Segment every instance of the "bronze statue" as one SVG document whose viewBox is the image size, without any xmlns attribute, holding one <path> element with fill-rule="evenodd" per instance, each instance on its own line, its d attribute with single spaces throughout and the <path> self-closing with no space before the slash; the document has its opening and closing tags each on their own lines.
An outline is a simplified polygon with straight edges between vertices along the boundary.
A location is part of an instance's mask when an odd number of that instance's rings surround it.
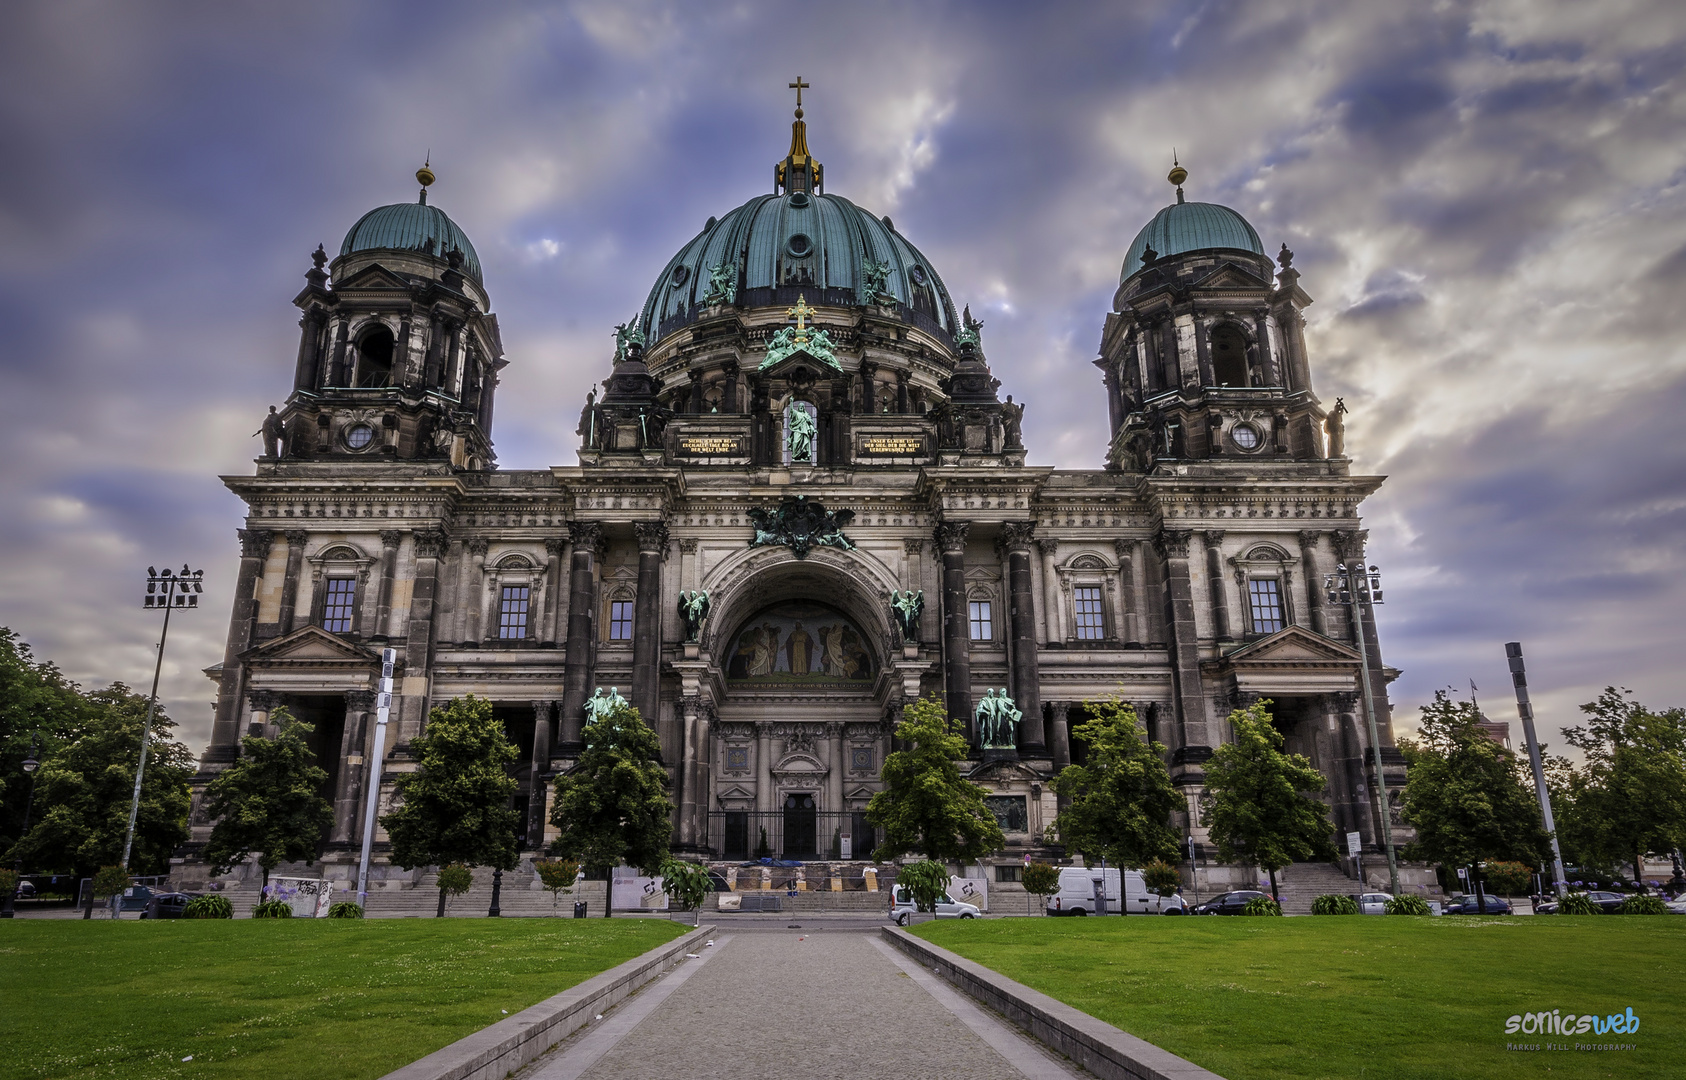
<svg viewBox="0 0 1686 1080">
<path fill-rule="evenodd" d="M 276 407 L 272 405 L 260 428 L 254 435 L 261 435 L 264 441 L 265 457 L 276 459 L 281 456 L 285 431 L 283 420 Z"/>
<path fill-rule="evenodd" d="M 1337 398 L 1335 408 L 1329 412 L 1324 421 L 1324 425 L 1328 438 L 1328 458 L 1344 458 L 1344 414 L 1348 411 L 1344 403 L 1344 398 Z"/>
</svg>

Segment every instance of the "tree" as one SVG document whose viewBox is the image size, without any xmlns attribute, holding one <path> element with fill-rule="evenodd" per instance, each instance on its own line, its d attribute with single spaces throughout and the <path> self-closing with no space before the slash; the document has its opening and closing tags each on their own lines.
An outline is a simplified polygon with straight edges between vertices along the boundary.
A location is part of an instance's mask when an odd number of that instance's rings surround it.
<svg viewBox="0 0 1686 1080">
<path fill-rule="evenodd" d="M 584 732 L 585 747 L 575 768 L 557 780 L 551 821 L 561 832 L 550 847 L 551 853 L 580 862 L 593 877 L 606 878 L 617 865 L 633 866 L 654 877 L 668 853 L 672 829 L 667 776 L 659 760 L 659 739 L 634 706 L 621 704 L 586 725 Z M 611 916 L 612 895 L 605 896 L 604 917 Z"/>
<path fill-rule="evenodd" d="M 517 863 L 516 831 L 520 824 L 518 812 L 509 805 L 518 783 L 504 770 L 519 755 L 494 716 L 491 702 L 468 695 L 431 711 L 425 732 L 411 743 L 420 769 L 400 776 L 395 783 L 396 809 L 379 820 L 391 839 L 391 861 L 406 869 L 455 863 L 509 870 Z M 447 892 L 441 886 L 438 915 L 443 916 Z"/>
<path fill-rule="evenodd" d="M 30 831 L 3 858 L 8 862 L 18 858 L 42 872 L 68 872 L 80 877 L 92 876 L 96 868 L 121 862 L 148 698 L 133 693 L 120 682 L 83 696 L 87 710 L 75 738 L 42 764 L 37 774 L 34 818 Z M 191 753 L 171 735 L 174 725 L 161 708 L 155 713 L 129 868 L 133 874 L 165 873 L 171 853 L 188 839 L 189 781 L 195 768 Z"/>
<path fill-rule="evenodd" d="M 1401 740 L 1400 748 L 1407 761 L 1407 783 L 1403 797 L 1402 819 L 1416 829 L 1417 838 L 1404 849 L 1405 858 L 1438 862 L 1450 867 L 1475 866 L 1479 885 L 1479 863 L 1486 860 L 1514 860 L 1537 866 L 1547 857 L 1549 838 L 1543 829 L 1536 795 L 1520 761 L 1478 727 L 1479 714 L 1474 703 L 1453 701 L 1444 690 L 1436 692 L 1434 702 L 1422 706 L 1418 740 Z"/>
<path fill-rule="evenodd" d="M 473 887 L 473 873 L 470 867 L 461 863 L 452 863 L 440 868 L 436 876 L 436 881 L 441 897 L 441 905 L 438 916 L 443 918 L 445 898 L 454 897 L 467 893 Z"/>
<path fill-rule="evenodd" d="M 1567 741 L 1585 754 L 1585 765 L 1569 768 L 1567 804 L 1559 815 L 1560 833 L 1585 864 L 1607 867 L 1631 863 L 1634 880 L 1643 879 L 1643 859 L 1647 852 L 1668 852 L 1686 845 L 1686 710 L 1676 708 L 1658 714 L 1636 701 L 1631 692 L 1608 686 L 1598 699 L 1580 707 L 1591 719 L 1587 725 L 1564 729 Z"/>
<path fill-rule="evenodd" d="M 700 925 L 700 907 L 707 894 L 713 889 L 713 883 L 706 868 L 698 864 L 669 857 L 660 865 L 660 875 L 663 880 L 663 889 L 670 898 L 679 901 L 684 909 L 696 912 L 695 925 Z"/>
<path fill-rule="evenodd" d="M 1283 753 L 1284 740 L 1266 709 L 1268 698 L 1229 715 L 1234 741 L 1218 748 L 1204 768 L 1213 803 L 1207 817 L 1210 835 L 1222 861 L 1258 866 L 1269 871 L 1272 895 L 1277 895 L 1276 872 L 1295 861 L 1334 857 L 1327 805 L 1314 796 L 1325 788 L 1326 780 L 1304 755 Z"/>
<path fill-rule="evenodd" d="M 270 714 L 279 728 L 274 740 L 250 734 L 242 739 L 240 757 L 206 786 L 203 807 L 216 822 L 201 856 L 215 874 L 225 874 L 252 854 L 257 854 L 265 890 L 273 867 L 282 862 L 315 862 L 333 820 L 333 805 L 320 793 L 329 775 L 318 765 L 304 738 L 314 730 L 312 725 L 296 720 L 284 706 Z"/>
<path fill-rule="evenodd" d="M 1023 870 L 1021 883 L 1027 894 L 1043 897 L 1059 890 L 1059 870 L 1051 864 L 1039 862 L 1031 862 Z"/>
<path fill-rule="evenodd" d="M 89 711 L 88 703 L 73 683 L 66 679 L 51 662 L 36 662 L 29 646 L 8 628 L 0 627 L 0 852 L 11 847 L 19 838 L 30 788 L 30 776 L 23 771 L 22 763 L 33 747 L 38 761 L 46 762 L 81 733 Z"/>
<path fill-rule="evenodd" d="M 557 904 L 560 893 L 570 891 L 577 878 L 579 865 L 575 860 L 537 859 L 532 863 L 542 885 L 553 896 L 553 917 L 557 912 Z"/>
<path fill-rule="evenodd" d="M 1091 862 L 1106 860 L 1121 868 L 1138 867 L 1154 860 L 1175 861 L 1178 857 L 1178 837 L 1170 824 L 1173 814 L 1187 805 L 1172 784 L 1164 760 L 1165 746 L 1144 738 L 1134 707 L 1114 699 L 1099 703 L 1085 703 L 1091 717 L 1072 731 L 1072 737 L 1087 746 L 1087 762 L 1065 767 L 1054 780 L 1055 791 L 1071 801 L 1054 821 L 1061 841 Z"/>
<path fill-rule="evenodd" d="M 866 811 L 868 822 L 885 829 L 885 839 L 873 853 L 874 860 L 885 861 L 915 851 L 934 861 L 974 862 L 1006 844 L 997 820 L 984 801 L 985 789 L 962 778 L 958 764 L 968 754 L 965 739 L 952 730 L 942 700 L 929 696 L 907 705 L 895 733 L 909 748 L 888 754 L 882 772 L 884 788 L 872 797 Z"/>
<path fill-rule="evenodd" d="M 928 859 L 902 867 L 896 882 L 897 887 L 906 887 L 919 912 L 934 912 L 937 904 L 945 894 L 950 882 L 950 877 L 947 867 L 942 863 Z"/>
</svg>

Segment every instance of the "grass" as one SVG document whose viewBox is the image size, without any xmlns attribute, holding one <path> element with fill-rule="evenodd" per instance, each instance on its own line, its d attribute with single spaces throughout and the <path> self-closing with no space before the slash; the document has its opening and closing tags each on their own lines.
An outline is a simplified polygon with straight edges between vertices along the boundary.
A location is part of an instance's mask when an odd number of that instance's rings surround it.
<svg viewBox="0 0 1686 1080">
<path fill-rule="evenodd" d="M 1520 918 L 1406 917 L 1030 919 L 930 922 L 913 932 L 1232 1080 L 1408 1080 L 1642 1077 L 1677 1075 L 1686 1046 L 1686 918 L 1589 916 Z M 1540 1036 L 1503 1033 L 1507 1017 L 1527 1011 L 1616 1014 L 1630 1007 L 1641 1020 L 1635 1035 Z M 1575 1052 L 1575 1042 L 1637 1044 L 1631 1051 Z M 1507 1044 L 1538 1046 L 1538 1051 L 1507 1050 Z"/>
<path fill-rule="evenodd" d="M 16 920 L 0 926 L 0 1077 L 39 1080 L 64 1077 L 229 1078 L 279 1073 L 342 1078 L 378 1077 L 679 935 L 687 929 L 665 920 L 446 920 L 104 921 Z"/>
</svg>

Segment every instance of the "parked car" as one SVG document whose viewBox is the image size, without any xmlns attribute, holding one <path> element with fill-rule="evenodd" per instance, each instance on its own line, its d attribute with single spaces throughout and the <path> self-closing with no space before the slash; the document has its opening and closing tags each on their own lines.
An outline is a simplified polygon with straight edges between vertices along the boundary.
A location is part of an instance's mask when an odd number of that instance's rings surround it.
<svg viewBox="0 0 1686 1080">
<path fill-rule="evenodd" d="M 1178 915 L 1187 914 L 1188 906 L 1181 896 L 1161 897 L 1147 889 L 1139 871 L 1130 870 L 1121 875 L 1117 868 L 1106 868 L 1104 872 L 1099 868 L 1061 867 L 1059 875 L 1059 887 L 1047 900 L 1045 913 L 1051 916 L 1087 916 L 1104 910 L 1097 899 L 1096 878 L 1103 878 L 1105 914 L 1119 914 L 1119 899 L 1122 891 L 1128 914 L 1155 914 Z"/>
<path fill-rule="evenodd" d="M 15 900 L 31 900 L 36 898 L 37 892 L 35 885 L 27 879 L 20 879 L 18 883 L 15 895 Z"/>
<path fill-rule="evenodd" d="M 900 926 L 906 926 L 917 909 L 910 889 L 902 885 L 895 885 L 889 915 Z M 977 906 L 953 900 L 945 891 L 935 906 L 936 918 L 953 918 L 970 919 L 980 917 L 982 912 Z"/>
<path fill-rule="evenodd" d="M 1610 913 L 1619 908 L 1626 898 L 1623 894 L 1599 890 L 1594 890 L 1587 894 L 1603 913 Z M 1535 911 L 1539 914 L 1556 914 L 1559 908 L 1558 899 L 1553 899 L 1536 907 Z"/>
<path fill-rule="evenodd" d="M 171 892 L 153 894 L 145 908 L 141 911 L 140 919 L 179 919 L 188 903 L 202 894 L 194 893 Z"/>
<path fill-rule="evenodd" d="M 1386 915 L 1386 904 L 1394 898 L 1390 894 L 1375 892 L 1353 895 L 1354 901 L 1358 904 L 1360 913 L 1366 915 Z"/>
<path fill-rule="evenodd" d="M 1190 913 L 1196 915 L 1240 915 L 1247 902 L 1253 899 L 1268 896 L 1265 892 L 1254 890 L 1238 890 L 1224 893 L 1194 907 Z"/>
<path fill-rule="evenodd" d="M 134 911 L 144 913 L 154 894 L 150 887 L 139 885 L 131 885 L 115 898 L 117 909 L 120 913 Z"/>
<path fill-rule="evenodd" d="M 1667 907 L 1671 913 L 1686 915 L 1686 895 L 1681 898 L 1668 902 Z"/>
<path fill-rule="evenodd" d="M 1473 915 L 1482 913 L 1480 899 L 1474 894 L 1463 894 L 1448 901 L 1443 908 L 1443 913 L 1447 915 Z M 1500 897 L 1492 895 L 1485 895 L 1485 914 L 1495 914 L 1506 915 L 1513 914 L 1513 909 L 1507 901 Z"/>
</svg>

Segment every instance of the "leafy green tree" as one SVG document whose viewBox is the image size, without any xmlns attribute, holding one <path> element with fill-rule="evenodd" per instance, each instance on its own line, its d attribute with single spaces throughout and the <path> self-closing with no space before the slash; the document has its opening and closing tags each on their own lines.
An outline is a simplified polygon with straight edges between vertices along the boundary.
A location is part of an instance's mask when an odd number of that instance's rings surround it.
<svg viewBox="0 0 1686 1080">
<path fill-rule="evenodd" d="M 19 838 L 30 788 L 30 778 L 21 765 L 33 747 L 38 761 L 46 762 L 81 732 L 88 713 L 88 704 L 72 682 L 66 679 L 52 663 L 36 661 L 29 646 L 8 628 L 0 627 L 0 852 L 10 848 Z"/>
<path fill-rule="evenodd" d="M 119 863 L 122 855 L 148 698 L 133 693 L 120 682 L 107 688 L 84 695 L 86 711 L 76 737 L 44 761 L 38 771 L 32 828 L 3 858 L 7 863 L 19 858 L 39 872 L 68 872 L 80 877 L 91 876 L 97 867 Z M 174 725 L 161 707 L 155 713 L 129 869 L 136 874 L 164 873 L 171 853 L 188 839 L 189 780 L 195 769 L 191 753 L 172 736 Z"/>
<path fill-rule="evenodd" d="M 714 888 L 705 866 L 670 857 L 665 859 L 659 868 L 664 890 L 671 899 L 678 900 L 684 909 L 696 912 L 695 924 L 700 926 L 700 907 L 706 896 Z"/>
<path fill-rule="evenodd" d="M 1049 863 L 1033 862 L 1024 867 L 1021 883 L 1028 896 L 1044 897 L 1057 891 L 1059 886 L 1059 870 Z"/>
<path fill-rule="evenodd" d="M 436 876 L 436 881 L 440 894 L 440 905 L 436 917 L 444 917 L 447 899 L 467 893 L 473 887 L 473 873 L 470 867 L 461 863 L 452 863 L 440 868 Z"/>
<path fill-rule="evenodd" d="M 914 901 L 917 910 L 923 912 L 934 912 L 937 903 L 945 894 L 950 882 L 950 877 L 947 867 L 942 863 L 927 859 L 903 866 L 899 872 L 896 885 L 907 889 Z"/>
<path fill-rule="evenodd" d="M 1629 863 L 1635 880 L 1642 880 L 1644 854 L 1667 852 L 1686 845 L 1686 710 L 1677 708 L 1658 713 L 1637 702 L 1629 691 L 1608 687 L 1596 700 L 1580 707 L 1591 719 L 1586 725 L 1565 729 L 1565 739 L 1585 754 L 1584 766 L 1570 767 L 1564 808 L 1557 816 L 1564 841 L 1588 864 L 1604 868 Z"/>
<path fill-rule="evenodd" d="M 1180 872 L 1178 868 L 1162 860 L 1154 860 L 1142 868 L 1144 886 L 1150 891 L 1162 897 L 1169 897 L 1174 895 L 1182 884 Z"/>
<path fill-rule="evenodd" d="M 1403 797 L 1402 818 L 1416 829 L 1417 838 L 1404 849 L 1405 858 L 1441 863 L 1447 867 L 1477 866 L 1484 860 L 1510 860 L 1538 866 L 1546 858 L 1550 840 L 1542 826 L 1538 803 L 1524 765 L 1478 726 L 1479 716 L 1475 703 L 1455 701 L 1444 690 L 1436 692 L 1434 702 L 1422 706 L 1418 739 L 1399 742 L 1407 763 L 1407 783 Z"/>
<path fill-rule="evenodd" d="M 873 853 L 874 860 L 885 861 L 916 851 L 935 861 L 974 862 L 1006 844 L 997 819 L 984 802 L 985 789 L 964 779 L 958 765 L 967 756 L 966 740 L 952 729 L 940 698 L 926 697 L 907 705 L 895 733 L 909 748 L 888 754 L 882 771 L 883 789 L 872 797 L 866 811 L 868 821 L 885 829 L 885 839 Z"/>
<path fill-rule="evenodd" d="M 1487 882 L 1493 891 L 1503 896 L 1516 896 L 1525 893 L 1531 884 L 1533 871 L 1526 865 L 1520 862 L 1500 860 L 1488 860 L 1482 870 Z"/>
<path fill-rule="evenodd" d="M 1269 872 L 1272 895 L 1277 895 L 1276 872 L 1293 862 L 1334 857 L 1331 835 L 1333 831 L 1326 804 L 1315 796 L 1325 788 L 1326 780 L 1304 755 L 1283 753 L 1284 739 L 1267 711 L 1268 699 L 1229 714 L 1234 740 L 1218 748 L 1206 764 L 1206 781 L 1213 798 L 1208 818 L 1209 833 L 1222 861 L 1261 867 Z"/>
<path fill-rule="evenodd" d="M 1072 731 L 1072 737 L 1087 745 L 1086 764 L 1066 766 L 1053 781 L 1056 792 L 1070 800 L 1055 822 L 1060 840 L 1091 863 L 1104 859 L 1120 867 L 1138 867 L 1155 860 L 1171 862 L 1178 858 L 1178 835 L 1170 825 L 1174 813 L 1186 807 L 1185 801 L 1172 784 L 1162 756 L 1167 748 L 1145 738 L 1134 708 L 1115 699 L 1100 703 L 1085 703 L 1091 717 Z"/>
<path fill-rule="evenodd" d="M 667 776 L 659 761 L 659 739 L 634 706 L 621 705 L 584 727 L 585 747 L 575 768 L 557 779 L 551 821 L 561 831 L 550 847 L 551 853 L 580 862 L 593 877 L 604 878 L 618 865 L 634 866 L 654 877 L 668 853 L 672 828 Z M 603 917 L 611 917 L 612 899 L 607 897 Z"/>
<path fill-rule="evenodd" d="M 544 889 L 550 892 L 553 898 L 553 917 L 557 912 L 557 905 L 560 893 L 570 891 L 576 882 L 580 864 L 573 860 L 549 859 L 537 859 L 532 863 Z"/>
<path fill-rule="evenodd" d="M 262 871 L 262 886 L 267 889 L 270 873 L 279 862 L 315 862 L 333 820 L 333 806 L 321 793 L 329 775 L 317 765 L 305 737 L 314 730 L 312 725 L 296 720 L 284 706 L 270 714 L 279 729 L 274 739 L 253 735 L 242 738 L 240 757 L 206 786 L 203 808 L 216 822 L 201 856 L 215 874 L 225 874 L 255 853 Z"/>
<path fill-rule="evenodd" d="M 391 839 L 391 861 L 406 869 L 457 863 L 513 870 L 518 859 L 516 834 L 520 814 L 509 803 L 518 783 L 505 770 L 519 755 L 494 716 L 491 702 L 468 694 L 431 711 L 425 732 L 411 743 L 420 768 L 395 780 L 396 809 L 379 820 Z M 441 884 L 439 912 L 442 916 L 447 893 Z"/>
</svg>

